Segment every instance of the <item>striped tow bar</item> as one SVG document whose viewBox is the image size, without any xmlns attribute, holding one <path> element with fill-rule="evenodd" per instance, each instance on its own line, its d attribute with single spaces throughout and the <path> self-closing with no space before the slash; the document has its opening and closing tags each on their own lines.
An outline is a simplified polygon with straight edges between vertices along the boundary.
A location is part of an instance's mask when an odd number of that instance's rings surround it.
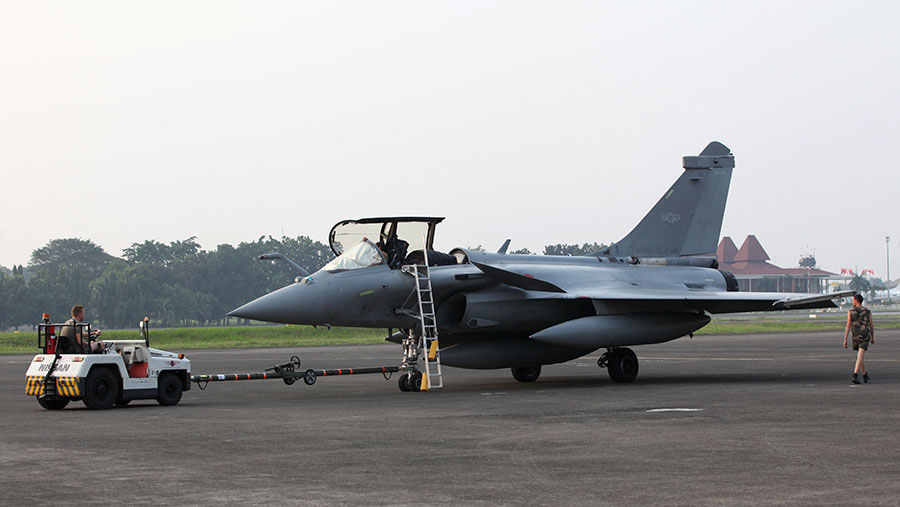
<svg viewBox="0 0 900 507">
<path fill-rule="evenodd" d="M 401 369 L 397 366 L 387 366 L 360 368 L 326 369 L 318 370 L 309 369 L 300 370 L 300 359 L 295 355 L 290 362 L 274 366 L 261 373 L 202 374 L 192 376 L 190 380 L 198 385 L 201 390 L 205 389 L 209 382 L 229 381 L 252 380 L 281 379 L 285 384 L 290 385 L 300 378 L 308 385 L 313 385 L 318 377 L 369 374 L 381 373 L 387 378 L 393 373 Z"/>
</svg>

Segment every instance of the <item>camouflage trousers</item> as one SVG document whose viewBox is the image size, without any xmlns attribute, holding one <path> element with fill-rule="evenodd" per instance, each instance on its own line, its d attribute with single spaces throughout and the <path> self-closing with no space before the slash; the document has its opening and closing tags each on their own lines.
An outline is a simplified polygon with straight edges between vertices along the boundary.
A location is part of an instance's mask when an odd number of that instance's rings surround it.
<svg viewBox="0 0 900 507">
<path fill-rule="evenodd" d="M 852 337 L 853 350 L 856 351 L 861 348 L 864 350 L 868 350 L 868 346 L 870 341 L 870 337 L 867 331 L 861 334 L 857 335 L 854 334 Z"/>
</svg>

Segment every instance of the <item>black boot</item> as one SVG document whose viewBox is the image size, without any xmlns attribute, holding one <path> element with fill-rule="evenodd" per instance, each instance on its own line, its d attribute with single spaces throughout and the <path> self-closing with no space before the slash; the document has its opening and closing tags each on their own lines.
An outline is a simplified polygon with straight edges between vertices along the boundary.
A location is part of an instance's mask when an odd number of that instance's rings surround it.
<svg viewBox="0 0 900 507">
<path fill-rule="evenodd" d="M 851 380 L 851 383 L 856 384 L 860 384 L 860 382 L 858 378 L 858 374 L 856 373 L 854 373 Z"/>
<path fill-rule="evenodd" d="M 869 378 L 868 373 L 864 373 L 863 376 L 863 382 L 865 383 L 869 383 Z"/>
</svg>

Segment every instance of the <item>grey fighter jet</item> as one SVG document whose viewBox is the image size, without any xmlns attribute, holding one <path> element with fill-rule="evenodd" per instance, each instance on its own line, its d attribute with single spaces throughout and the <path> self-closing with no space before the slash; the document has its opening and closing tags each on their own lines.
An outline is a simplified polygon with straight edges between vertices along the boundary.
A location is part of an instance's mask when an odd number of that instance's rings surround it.
<svg viewBox="0 0 900 507">
<path fill-rule="evenodd" d="M 604 349 L 598 362 L 616 382 L 632 382 L 638 374 L 638 359 L 629 346 L 664 342 L 691 334 L 709 323 L 711 314 L 722 313 L 835 307 L 835 299 L 853 294 L 846 292 L 823 295 L 739 292 L 735 276 L 720 269 L 712 253 L 716 250 L 735 158 L 722 143 L 712 142 L 697 156 L 683 157 L 684 172 L 636 227 L 623 239 L 595 254 L 580 257 L 506 254 L 507 241 L 497 254 L 458 248 L 446 253 L 433 251 L 434 232 L 442 217 L 389 217 L 339 221 L 328 237 L 336 258 L 312 275 L 291 262 L 300 275 L 293 283 L 233 310 L 231 316 L 277 323 L 376 328 L 389 328 L 388 339 L 404 345 L 402 390 L 415 389 L 422 378 L 417 364 L 440 329 L 439 358 L 444 365 L 481 369 L 511 368 L 516 381 L 537 381 L 542 365 L 564 362 Z M 277 253 L 262 258 L 284 258 Z M 420 284 L 423 272 L 429 283 Z"/>
</svg>

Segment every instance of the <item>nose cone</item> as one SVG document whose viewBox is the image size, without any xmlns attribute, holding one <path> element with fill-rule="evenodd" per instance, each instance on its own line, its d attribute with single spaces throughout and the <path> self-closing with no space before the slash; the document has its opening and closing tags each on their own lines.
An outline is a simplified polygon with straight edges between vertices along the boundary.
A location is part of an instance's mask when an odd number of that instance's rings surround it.
<svg viewBox="0 0 900 507">
<path fill-rule="evenodd" d="M 229 316 L 268 322 L 291 324 L 315 324 L 323 322 L 320 308 L 321 302 L 314 294 L 310 294 L 310 287 L 297 283 L 277 290 L 254 300 L 228 313 Z"/>
</svg>

